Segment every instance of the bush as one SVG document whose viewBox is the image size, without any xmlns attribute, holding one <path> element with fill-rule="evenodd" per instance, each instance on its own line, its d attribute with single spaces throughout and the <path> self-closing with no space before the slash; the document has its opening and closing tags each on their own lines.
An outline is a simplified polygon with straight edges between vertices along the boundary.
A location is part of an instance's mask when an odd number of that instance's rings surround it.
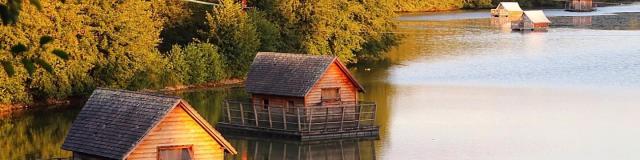
<svg viewBox="0 0 640 160">
<path fill-rule="evenodd" d="M 224 69 L 224 60 L 218 52 L 218 50 L 214 45 L 207 43 L 192 43 L 181 49 L 177 44 L 173 47 L 168 58 L 169 62 L 167 65 L 167 69 L 170 73 L 173 84 L 195 84 L 216 81 L 222 80 L 226 77 Z"/>
</svg>

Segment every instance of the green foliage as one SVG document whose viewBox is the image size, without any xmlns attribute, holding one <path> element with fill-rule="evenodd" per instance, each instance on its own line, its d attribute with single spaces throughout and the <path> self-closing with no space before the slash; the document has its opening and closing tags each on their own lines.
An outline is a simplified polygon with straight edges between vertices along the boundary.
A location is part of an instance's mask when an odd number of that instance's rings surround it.
<svg viewBox="0 0 640 160">
<path fill-rule="evenodd" d="M 222 56 L 218 53 L 218 49 L 214 45 L 207 43 L 192 43 L 183 48 L 176 45 L 170 52 L 167 70 L 171 72 L 175 81 L 180 84 L 195 84 L 218 81 L 226 78 L 224 62 Z"/>
<path fill-rule="evenodd" d="M 69 60 L 69 54 L 66 52 L 60 49 L 55 49 L 51 52 L 55 55 L 64 60 Z"/>
<path fill-rule="evenodd" d="M 15 24 L 17 21 L 22 5 L 22 1 L 20 0 L 7 0 L 5 4 L 0 4 L 0 18 L 1 18 L 4 25 Z"/>
<path fill-rule="evenodd" d="M 63 98 L 74 95 L 85 95 L 98 86 L 117 86 L 121 88 L 132 88 L 155 87 L 159 86 L 157 81 L 162 69 L 153 65 L 164 65 L 164 61 L 156 48 L 160 40 L 158 36 L 163 21 L 153 16 L 150 3 L 145 1 L 110 2 L 95 0 L 89 1 L 42 1 L 41 10 L 33 5 L 23 5 L 21 11 L 21 20 L 13 25 L 0 25 L 0 46 L 14 46 L 19 42 L 24 45 L 20 55 L 0 54 L 0 59 L 8 61 L 15 65 L 21 64 L 26 67 L 16 67 L 15 75 L 11 77 L 3 76 L 7 82 L 0 82 L 5 88 L 0 87 L 0 96 L 4 100 L 0 103 L 10 103 L 27 102 L 34 98 L 40 99 L 57 98 Z M 10 52 L 11 48 L 1 47 L 0 53 L 5 51 Z M 44 73 L 37 69 L 42 67 Z M 149 83 L 133 83 L 143 81 Z"/>
<path fill-rule="evenodd" d="M 52 42 L 53 42 L 54 38 L 53 40 L 53 37 L 49 36 L 43 36 L 40 38 L 40 42 L 39 40 L 40 47 L 44 47 L 43 46 Z"/>
<path fill-rule="evenodd" d="M 281 30 L 276 24 L 268 20 L 264 12 L 254 11 L 249 11 L 249 16 L 251 21 L 256 28 L 258 35 L 260 43 L 259 51 L 268 52 L 273 52 L 278 51 L 279 48 L 282 48 L 282 42 L 280 30 Z"/>
<path fill-rule="evenodd" d="M 12 46 L 10 51 L 14 54 L 14 56 L 22 53 L 27 51 L 28 49 L 24 44 L 18 43 L 20 44 L 17 44 L 13 46 Z"/>
<path fill-rule="evenodd" d="M 232 0 L 221 0 L 222 5 L 214 8 L 213 12 L 207 14 L 207 21 L 210 27 L 210 31 L 208 39 L 214 44 L 219 47 L 219 51 L 223 56 L 230 73 L 230 77 L 243 77 L 248 72 L 249 66 L 260 46 L 260 43 L 255 26 L 251 23 L 248 15 L 243 12 L 241 4 L 236 3 Z"/>
<path fill-rule="evenodd" d="M 29 75 L 33 75 L 33 74 L 35 71 L 36 67 L 33 62 L 32 60 L 28 59 L 22 59 L 22 61 L 21 62 Z"/>
<path fill-rule="evenodd" d="M 144 76 L 153 73 L 148 73 L 147 69 L 154 68 L 155 63 L 161 61 L 161 57 L 156 48 L 160 41 L 159 34 L 162 28 L 162 22 L 159 17 L 155 17 L 151 9 L 151 2 L 147 1 L 112 1 L 93 0 L 89 1 L 80 1 L 88 6 L 87 15 L 90 19 L 89 23 L 92 27 L 93 33 L 96 38 L 93 43 L 98 51 L 98 60 L 91 75 L 100 86 L 105 86 L 117 88 L 139 89 L 145 87 L 137 85 L 129 85 L 136 79 L 142 79 L 138 76 Z"/>
<path fill-rule="evenodd" d="M 432 11 L 438 11 L 455 10 L 463 8 L 488 8 L 493 7 L 492 0 L 414 0 L 412 1 L 396 1 L 396 11 L 409 12 Z"/>
<path fill-rule="evenodd" d="M 223 5 L 214 7 L 174 0 L 128 1 L 112 1 L 94 0 L 72 1 L 0 0 L 0 12 L 3 23 L 12 25 L 0 25 L 0 60 L 5 73 L 0 74 L 0 104 L 15 103 L 88 94 L 96 87 L 122 88 L 131 90 L 160 88 L 170 85 L 207 83 L 228 78 L 241 78 L 246 75 L 253 58 L 258 51 L 291 52 L 325 55 L 335 55 L 348 62 L 355 62 L 359 59 L 378 58 L 381 52 L 394 45 L 397 38 L 392 34 L 395 2 L 386 1 L 321 0 L 315 1 L 283 0 L 268 0 L 252 1 L 255 10 L 244 11 L 241 5 L 231 0 L 219 0 Z"/>
<path fill-rule="evenodd" d="M 179 0 L 153 0 L 152 7 L 155 15 L 165 21 L 163 28 L 160 34 L 162 41 L 158 47 L 161 52 L 167 52 L 172 49 L 172 45 L 179 45 L 184 46 L 190 43 L 195 39 L 206 39 L 206 34 L 209 27 L 206 23 L 206 12 L 211 10 L 212 6 L 191 3 Z"/>
<path fill-rule="evenodd" d="M 33 61 L 36 65 L 37 64 L 48 72 L 51 73 L 53 73 L 53 68 L 50 64 L 43 60 L 39 58 L 34 58 Z"/>
<path fill-rule="evenodd" d="M 0 64 L 1 62 L 3 68 L 4 68 L 5 73 L 10 77 L 13 77 L 14 76 L 16 72 L 13 66 L 10 61 L 9 61 L 3 60 L 5 61 L 0 61 Z"/>
<path fill-rule="evenodd" d="M 347 62 L 356 62 L 361 50 L 363 45 L 369 41 L 379 40 L 383 37 L 383 33 L 392 31 L 394 27 L 393 22 L 395 15 L 393 11 L 394 5 L 393 1 L 361 1 L 339 0 L 300 1 L 296 0 L 266 0 L 253 3 L 260 11 L 266 13 L 266 18 L 280 28 L 280 33 L 283 43 L 278 50 L 284 52 L 295 52 L 319 55 L 334 55 Z M 377 53 L 367 53 L 372 55 Z"/>
</svg>

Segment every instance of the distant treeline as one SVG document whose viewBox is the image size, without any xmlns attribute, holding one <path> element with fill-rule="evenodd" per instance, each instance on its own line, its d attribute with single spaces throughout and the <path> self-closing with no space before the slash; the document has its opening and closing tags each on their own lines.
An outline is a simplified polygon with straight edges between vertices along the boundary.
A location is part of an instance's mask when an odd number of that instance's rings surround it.
<svg viewBox="0 0 640 160">
<path fill-rule="evenodd" d="M 361 59 L 380 58 L 380 53 L 395 44 L 395 36 L 389 33 L 395 28 L 392 20 L 395 16 L 393 4 L 387 1 L 317 0 L 311 1 L 289 0 L 261 0 L 249 1 L 251 8 L 244 8 L 235 0 L 211 1 L 222 5 L 213 6 L 187 2 L 182 0 L 110 1 L 101 0 L 59 1 L 0 0 L 0 10 L 19 17 L 16 22 L 1 15 L 0 34 L 0 107 L 4 104 L 29 103 L 36 101 L 64 99 L 73 96 L 85 96 L 97 87 L 117 88 L 134 90 L 163 88 L 167 86 L 198 84 L 232 78 L 244 78 L 255 54 L 260 51 L 292 52 L 320 55 L 334 55 L 348 63 L 354 63 Z"/>
<path fill-rule="evenodd" d="M 464 9 L 482 9 L 491 8 L 496 6 L 501 2 L 519 2 L 522 8 L 556 8 L 563 7 L 564 2 L 555 0 L 395 0 L 395 11 L 402 12 L 419 12 L 442 11 Z M 636 2 L 640 0 L 593 0 L 599 2 L 610 2 L 614 3 L 631 2 Z"/>
</svg>

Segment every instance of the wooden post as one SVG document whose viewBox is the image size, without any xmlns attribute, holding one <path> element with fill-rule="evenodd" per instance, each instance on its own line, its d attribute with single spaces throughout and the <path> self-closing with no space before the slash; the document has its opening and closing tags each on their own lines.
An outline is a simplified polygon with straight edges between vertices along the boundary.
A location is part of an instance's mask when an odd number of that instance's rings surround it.
<svg viewBox="0 0 640 160">
<path fill-rule="evenodd" d="M 240 109 L 241 121 L 242 125 L 245 125 L 244 114 L 243 106 L 242 102 L 238 103 L 240 104 Z"/>
<path fill-rule="evenodd" d="M 286 108 L 282 107 L 282 114 L 284 130 L 287 130 L 287 121 L 286 116 L 285 109 Z"/>
<path fill-rule="evenodd" d="M 283 149 L 284 147 L 283 152 L 284 150 L 283 156 L 283 160 L 286 160 L 287 158 L 287 145 L 285 142 Z"/>
<path fill-rule="evenodd" d="M 376 119 L 377 109 L 377 105 L 373 104 L 372 103 L 373 108 L 373 112 L 372 115 L 373 113 L 372 118 L 372 125 L 375 126 Z"/>
<path fill-rule="evenodd" d="M 308 131 L 310 132 L 312 127 L 313 120 L 313 116 L 314 112 L 313 114 L 313 108 L 310 108 L 311 110 L 309 114 L 309 120 L 308 127 L 309 127 Z"/>
<path fill-rule="evenodd" d="M 341 107 L 341 113 L 342 111 L 341 115 L 342 113 L 341 117 L 340 128 L 341 132 L 343 129 L 344 120 L 345 112 L 345 106 L 341 106 L 343 105 L 339 106 Z"/>
<path fill-rule="evenodd" d="M 356 108 L 356 111 L 357 115 L 356 113 L 357 118 L 356 123 L 357 123 L 357 127 L 358 131 L 360 128 L 361 112 L 361 106 L 359 104 L 355 104 L 357 105 L 353 108 Z"/>
<path fill-rule="evenodd" d="M 254 114 L 254 118 L 256 127 L 259 127 L 259 122 L 257 110 L 255 106 L 256 105 L 251 105 L 253 109 Z M 268 106 L 267 107 L 268 109 Z"/>
<path fill-rule="evenodd" d="M 269 126 L 269 128 L 273 128 L 272 119 L 271 111 L 270 107 L 267 108 L 268 112 Z"/>
<path fill-rule="evenodd" d="M 297 122 L 298 124 L 298 131 L 301 131 L 302 130 L 301 125 L 300 112 L 298 107 L 296 107 Z"/>
<path fill-rule="evenodd" d="M 226 110 L 227 116 L 229 124 L 233 123 L 232 122 L 232 119 L 230 110 L 230 106 L 229 101 L 225 101 L 226 107 L 225 106 Z"/>
<path fill-rule="evenodd" d="M 329 109 L 329 107 L 324 107 L 326 108 L 325 117 L 325 122 L 324 131 L 326 132 L 328 124 Z"/>
</svg>

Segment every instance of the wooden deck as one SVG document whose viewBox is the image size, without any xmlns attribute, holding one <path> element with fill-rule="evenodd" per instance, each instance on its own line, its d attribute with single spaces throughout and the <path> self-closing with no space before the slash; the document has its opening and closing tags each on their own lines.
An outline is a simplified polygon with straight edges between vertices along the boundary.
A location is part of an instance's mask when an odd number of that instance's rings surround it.
<svg viewBox="0 0 640 160">
<path fill-rule="evenodd" d="M 296 107 L 272 106 L 257 105 L 246 102 L 226 101 L 223 110 L 223 120 L 217 124 L 217 128 L 221 131 L 226 133 L 261 134 L 289 137 L 302 140 L 333 139 L 360 137 L 378 137 L 379 128 L 375 125 L 376 113 L 376 104 L 363 102 L 348 104 L 305 107 L 300 106 Z"/>
</svg>

